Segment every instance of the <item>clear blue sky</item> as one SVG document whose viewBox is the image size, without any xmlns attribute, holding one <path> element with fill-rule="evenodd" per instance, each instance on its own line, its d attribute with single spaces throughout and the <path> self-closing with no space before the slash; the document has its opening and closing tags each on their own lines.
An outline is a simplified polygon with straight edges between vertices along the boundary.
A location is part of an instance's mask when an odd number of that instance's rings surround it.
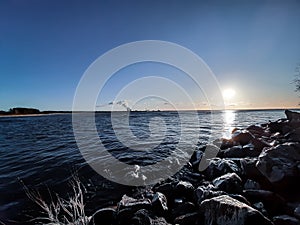
<svg viewBox="0 0 300 225">
<path fill-rule="evenodd" d="M 107 51 L 121 44 L 134 41 L 151 39 L 175 42 L 190 49 L 199 55 L 213 71 L 223 89 L 232 88 L 237 93 L 230 101 L 235 108 L 296 107 L 299 100 L 292 84 L 296 67 L 300 60 L 300 1 L 290 1 L 159 1 L 85 1 L 33 0 L 24 1 L 12 0 L 0 2 L 0 109 L 6 110 L 15 106 L 34 107 L 44 110 L 70 110 L 77 84 L 87 67 L 98 57 Z M 104 91 L 103 103 L 112 101 L 119 88 L 138 75 L 132 71 L 124 76 L 116 75 L 106 87 Z"/>
</svg>

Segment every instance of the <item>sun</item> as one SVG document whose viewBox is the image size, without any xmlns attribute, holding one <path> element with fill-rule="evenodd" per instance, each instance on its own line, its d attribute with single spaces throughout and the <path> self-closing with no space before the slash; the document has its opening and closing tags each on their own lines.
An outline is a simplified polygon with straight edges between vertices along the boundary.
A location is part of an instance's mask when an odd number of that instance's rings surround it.
<svg viewBox="0 0 300 225">
<path fill-rule="evenodd" d="M 236 92 L 234 89 L 230 88 L 226 89 L 223 91 L 223 97 L 225 100 L 229 100 L 233 98 L 235 96 Z"/>
</svg>

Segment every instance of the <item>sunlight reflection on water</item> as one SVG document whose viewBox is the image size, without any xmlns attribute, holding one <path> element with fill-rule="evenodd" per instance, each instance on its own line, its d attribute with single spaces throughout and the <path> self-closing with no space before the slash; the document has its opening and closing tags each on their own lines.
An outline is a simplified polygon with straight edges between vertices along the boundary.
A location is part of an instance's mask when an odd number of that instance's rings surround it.
<svg viewBox="0 0 300 225">
<path fill-rule="evenodd" d="M 236 111 L 232 110 L 227 110 L 223 112 L 222 117 L 223 115 L 224 132 L 224 136 L 225 138 L 229 138 L 231 137 L 231 133 L 234 128 L 235 128 L 234 125 L 235 120 L 236 116 Z"/>
</svg>

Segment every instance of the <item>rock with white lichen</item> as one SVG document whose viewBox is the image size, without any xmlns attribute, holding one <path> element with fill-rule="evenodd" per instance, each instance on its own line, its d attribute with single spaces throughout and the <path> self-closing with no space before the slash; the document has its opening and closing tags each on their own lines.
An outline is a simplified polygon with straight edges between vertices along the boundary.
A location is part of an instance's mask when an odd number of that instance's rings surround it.
<svg viewBox="0 0 300 225">
<path fill-rule="evenodd" d="M 255 209 L 241 202 L 226 195 L 220 196 L 205 200 L 201 203 L 200 207 L 204 213 L 204 224 L 207 225 L 249 225 L 251 224 L 270 225 L 274 224 L 267 218 Z"/>
</svg>

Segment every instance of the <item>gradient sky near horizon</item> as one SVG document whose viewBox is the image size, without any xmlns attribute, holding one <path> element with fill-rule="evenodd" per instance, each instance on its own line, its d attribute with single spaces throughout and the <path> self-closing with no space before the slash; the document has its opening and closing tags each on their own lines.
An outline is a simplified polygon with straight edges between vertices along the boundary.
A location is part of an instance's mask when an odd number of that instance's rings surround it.
<svg viewBox="0 0 300 225">
<path fill-rule="evenodd" d="M 0 110 L 7 110 L 12 107 L 32 107 L 44 110 L 71 110 L 74 94 L 81 77 L 90 64 L 100 56 L 111 49 L 125 43 L 142 40 L 160 40 L 174 42 L 191 50 L 200 56 L 212 70 L 219 82 L 222 91 L 230 89 L 235 90 L 235 95 L 228 99 L 228 108 L 295 108 L 300 100 L 292 83 L 297 65 L 300 63 L 300 1 L 294 1 L 175 1 L 86 1 L 32 0 L 24 1 L 13 0 L 0 2 Z M 111 79 L 105 87 L 99 105 L 105 105 L 112 101 L 120 89 L 131 81 L 147 74 L 155 74 L 171 78 L 176 71 L 155 66 L 147 66 L 125 69 Z M 143 107 L 151 109 L 163 108 L 164 103 L 160 103 L 150 100 Z M 180 75 L 174 76 L 174 80 L 188 89 L 190 84 Z M 188 105 L 180 105 L 180 96 L 173 95 L 178 99 L 179 108 L 188 109 Z M 125 102 L 133 101 L 130 96 L 126 96 Z"/>
</svg>

